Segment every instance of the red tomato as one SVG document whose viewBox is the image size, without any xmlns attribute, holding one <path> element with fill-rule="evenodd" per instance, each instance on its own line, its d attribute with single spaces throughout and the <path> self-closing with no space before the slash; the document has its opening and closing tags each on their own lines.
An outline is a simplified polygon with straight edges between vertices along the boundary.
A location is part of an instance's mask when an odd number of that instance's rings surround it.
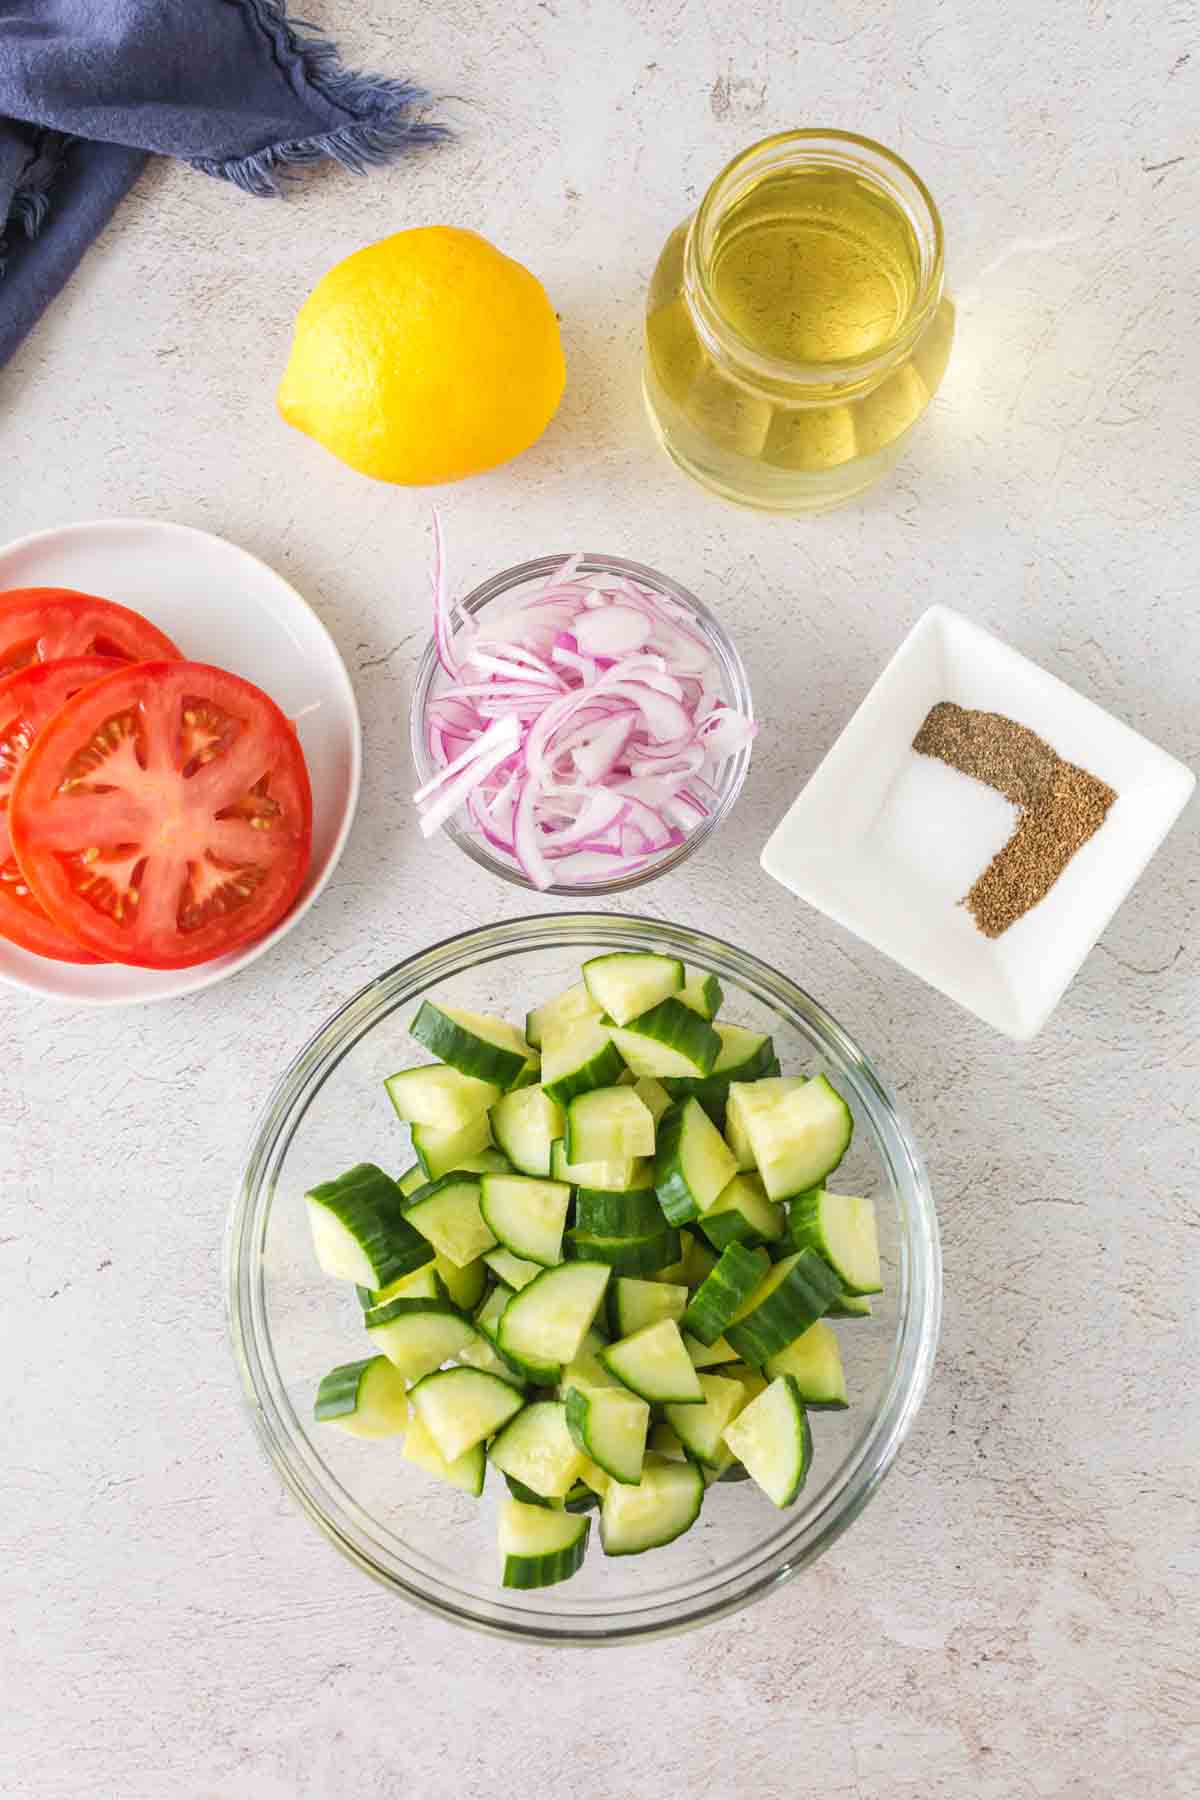
<svg viewBox="0 0 1200 1800">
<path fill-rule="evenodd" d="M 37 733 L 73 693 L 122 666 L 115 658 L 84 656 L 31 665 L 0 681 L 0 935 L 26 949 L 57 960 L 92 964 L 96 959 L 52 921 L 25 882 L 12 851 L 8 821 L 10 789 Z"/>
<path fill-rule="evenodd" d="M 292 726 L 267 694 L 231 673 L 200 663 L 156 662 L 125 667 L 75 694 L 40 731 L 13 786 L 9 825 L 20 871 L 51 917 L 87 950 L 107 960 L 150 967 L 183 967 L 222 955 L 270 930 L 292 905 L 308 864 L 311 839 L 311 795 L 304 757 Z"/>
<path fill-rule="evenodd" d="M 178 658 L 181 653 L 169 639 L 139 613 L 106 599 L 62 587 L 29 587 L 0 592 L 0 677 L 35 663 L 85 655 L 100 655 L 128 662 Z"/>
</svg>

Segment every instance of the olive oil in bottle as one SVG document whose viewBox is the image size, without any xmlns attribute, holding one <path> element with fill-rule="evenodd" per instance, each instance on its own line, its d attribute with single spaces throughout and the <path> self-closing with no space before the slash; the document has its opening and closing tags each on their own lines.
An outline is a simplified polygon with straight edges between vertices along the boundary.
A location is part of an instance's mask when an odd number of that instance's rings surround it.
<svg viewBox="0 0 1200 1800">
<path fill-rule="evenodd" d="M 703 482 L 744 503 L 791 512 L 828 507 L 864 489 L 897 460 L 904 435 L 924 411 L 945 370 L 953 332 L 953 308 L 942 292 L 940 222 L 925 191 L 904 165 L 866 140 L 801 131 L 767 141 L 735 161 L 712 187 L 695 221 L 671 234 L 650 287 L 644 384 L 651 417 L 672 456 Z"/>
</svg>

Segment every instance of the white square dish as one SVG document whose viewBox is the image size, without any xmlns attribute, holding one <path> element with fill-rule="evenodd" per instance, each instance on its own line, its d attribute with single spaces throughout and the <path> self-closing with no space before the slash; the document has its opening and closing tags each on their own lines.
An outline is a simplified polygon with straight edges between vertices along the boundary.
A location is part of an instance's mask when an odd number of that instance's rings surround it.
<svg viewBox="0 0 1200 1800">
<path fill-rule="evenodd" d="M 1188 801 L 1197 779 L 1185 766 L 1056 678 L 953 610 L 936 605 L 921 617 L 771 837 L 761 855 L 763 869 L 787 888 L 997 1029 L 1016 1039 L 1029 1040 L 1042 1028 L 1086 957 Z M 1010 833 L 1017 813 L 998 793 L 910 747 L 929 710 L 940 701 L 1000 713 L 1040 734 L 1062 757 L 1107 782 L 1118 795 L 1100 829 L 1074 856 L 1046 897 L 995 939 L 980 932 L 961 899 Z"/>
</svg>

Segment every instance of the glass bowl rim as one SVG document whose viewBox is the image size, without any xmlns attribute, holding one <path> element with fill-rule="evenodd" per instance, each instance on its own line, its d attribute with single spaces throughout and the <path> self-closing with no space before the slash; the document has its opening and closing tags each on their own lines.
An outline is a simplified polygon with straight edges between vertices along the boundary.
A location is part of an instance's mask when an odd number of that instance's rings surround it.
<svg viewBox="0 0 1200 1800">
<path fill-rule="evenodd" d="M 825 1008 L 796 983 L 754 955 L 708 933 L 647 917 L 581 912 L 521 917 L 456 933 L 406 957 L 368 982 L 324 1020 L 278 1078 L 253 1128 L 241 1183 L 230 1208 L 224 1246 L 224 1277 L 231 1347 L 255 1434 L 284 1485 L 321 1531 L 355 1564 L 391 1591 L 438 1617 L 499 1638 L 573 1647 L 595 1647 L 651 1640 L 695 1628 L 740 1610 L 776 1589 L 823 1553 L 857 1517 L 886 1476 L 921 1405 L 935 1360 L 941 1319 L 942 1275 L 937 1217 L 925 1165 L 905 1115 L 868 1058 Z M 902 1206 L 903 1235 L 895 1334 L 887 1373 L 873 1419 L 848 1460 L 839 1488 L 826 1497 L 816 1518 L 781 1544 L 774 1538 L 749 1570 L 718 1574 L 699 1599 L 689 1599 L 684 1617 L 629 1624 L 608 1620 L 590 1631 L 554 1628 L 514 1613 L 507 1621 L 478 1614 L 383 1567 L 325 1510 L 306 1484 L 293 1432 L 260 1371 L 277 1372 L 266 1315 L 262 1244 L 272 1204 L 280 1138 L 285 1151 L 325 1080 L 373 1024 L 384 1001 L 400 1005 L 426 990 L 431 980 L 529 950 L 589 944 L 625 945 L 648 937 L 672 944 L 698 961 L 714 959 L 746 979 L 747 989 L 795 1023 L 797 1017 L 852 1064 L 868 1100 L 873 1126 L 888 1151 L 888 1174 Z"/>
<path fill-rule="evenodd" d="M 466 830 L 452 817 L 441 827 L 450 840 L 474 862 L 509 883 L 535 895 L 591 900 L 629 891 L 676 868 L 710 837 L 736 804 L 749 769 L 752 747 L 749 743 L 724 763 L 719 802 L 707 818 L 678 845 L 639 871 L 606 881 L 556 884 L 538 890 L 516 866 L 500 858 L 479 836 Z M 722 673 L 731 704 L 753 722 L 754 712 L 748 675 L 738 649 L 715 613 L 684 585 L 646 564 L 602 552 L 578 552 L 580 570 L 586 573 L 612 573 L 630 576 L 686 607 L 709 642 Z M 410 751 L 420 786 L 436 772 L 424 742 L 425 707 L 440 666 L 435 638 L 430 635 L 414 678 L 410 714 Z M 456 606 L 473 615 L 504 594 L 552 573 L 577 553 L 551 553 L 504 569 L 478 585 Z"/>
</svg>

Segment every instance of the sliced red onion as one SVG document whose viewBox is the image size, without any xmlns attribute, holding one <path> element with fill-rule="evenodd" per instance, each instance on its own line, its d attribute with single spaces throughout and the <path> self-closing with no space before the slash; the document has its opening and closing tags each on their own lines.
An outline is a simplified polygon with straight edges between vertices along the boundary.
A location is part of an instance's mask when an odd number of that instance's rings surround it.
<svg viewBox="0 0 1200 1800">
<path fill-rule="evenodd" d="M 625 575 L 581 575 L 582 555 L 566 558 L 523 606 L 479 620 L 457 619 L 447 594 L 441 525 L 435 516 L 433 577 L 436 651 L 444 679 L 429 701 L 424 738 L 436 772 L 415 796 L 427 837 L 461 808 L 488 846 L 515 860 L 536 888 L 604 882 L 634 874 L 687 840 L 719 804 L 713 781 L 725 760 L 746 750 L 755 733 L 753 722 L 723 702 L 721 667 L 684 607 Z"/>
</svg>

